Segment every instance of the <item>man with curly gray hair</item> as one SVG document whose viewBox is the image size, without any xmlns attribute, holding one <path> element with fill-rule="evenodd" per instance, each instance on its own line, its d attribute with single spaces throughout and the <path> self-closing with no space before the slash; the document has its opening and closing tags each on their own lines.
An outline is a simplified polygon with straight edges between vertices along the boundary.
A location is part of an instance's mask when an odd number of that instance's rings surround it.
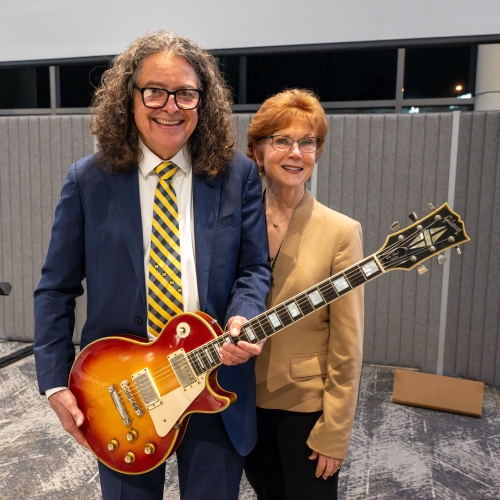
<svg viewBox="0 0 500 500">
<path fill-rule="evenodd" d="M 35 292 L 35 356 L 40 393 L 46 394 L 64 429 L 81 445 L 87 445 L 79 428 L 86 419 L 67 383 L 75 353 L 71 340 L 73 335 L 75 298 L 83 293 L 82 281 L 86 278 L 87 318 L 81 335 L 81 348 L 101 338 L 121 334 L 155 340 L 171 317 L 184 311 L 204 311 L 237 337 L 244 321 L 264 311 L 271 280 L 259 175 L 254 163 L 234 150 L 235 134 L 231 118 L 230 95 L 213 57 L 192 41 L 161 29 L 137 38 L 112 63 L 95 94 L 92 109 L 91 127 L 100 151 L 72 164 L 57 207 L 50 243 L 40 282 Z M 181 500 L 237 500 L 244 459 L 256 441 L 254 372 L 250 357 L 261 352 L 261 345 L 237 341 L 225 343 L 219 353 L 222 365 L 217 376 L 221 387 L 238 395 L 236 402 L 223 412 L 193 413 L 177 452 Z M 162 500 L 165 477 L 165 462 L 145 474 L 127 475 L 98 462 L 104 500 Z"/>
</svg>

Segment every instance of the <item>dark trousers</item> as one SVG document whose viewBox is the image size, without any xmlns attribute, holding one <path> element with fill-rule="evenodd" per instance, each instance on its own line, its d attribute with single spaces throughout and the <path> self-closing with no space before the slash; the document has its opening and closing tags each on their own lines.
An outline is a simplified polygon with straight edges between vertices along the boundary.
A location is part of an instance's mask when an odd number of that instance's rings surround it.
<svg viewBox="0 0 500 500">
<path fill-rule="evenodd" d="M 237 453 L 228 436 L 222 421 L 220 414 L 193 414 L 190 419 L 185 435 L 177 451 L 180 496 L 182 500 L 237 500 L 244 462 L 244 458 Z M 104 500 L 162 500 L 165 480 L 165 463 L 148 473 L 132 476 L 118 473 L 99 463 L 100 482 Z"/>
<path fill-rule="evenodd" d="M 309 433 L 323 412 L 303 413 L 278 410 L 257 408 L 257 419 L 258 441 L 255 447 L 245 460 L 245 473 L 259 500 L 337 500 L 337 494 L 338 472 L 325 480 L 314 476 L 318 460 L 308 460 L 312 452 L 306 443 Z"/>
</svg>

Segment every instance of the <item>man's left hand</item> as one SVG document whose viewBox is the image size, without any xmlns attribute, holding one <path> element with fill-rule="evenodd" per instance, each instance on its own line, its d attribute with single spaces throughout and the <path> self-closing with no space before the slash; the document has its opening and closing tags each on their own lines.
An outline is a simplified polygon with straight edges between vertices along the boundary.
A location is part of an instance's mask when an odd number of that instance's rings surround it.
<svg viewBox="0 0 500 500">
<path fill-rule="evenodd" d="M 252 355 L 260 355 L 264 341 L 257 344 L 252 344 L 245 341 L 239 341 L 236 346 L 229 342 L 224 343 L 220 350 L 221 360 L 222 363 L 228 366 L 233 366 L 247 361 Z M 229 319 L 227 326 L 232 337 L 238 337 L 240 333 L 242 324 L 248 321 L 246 318 L 239 316 L 234 316 Z"/>
</svg>

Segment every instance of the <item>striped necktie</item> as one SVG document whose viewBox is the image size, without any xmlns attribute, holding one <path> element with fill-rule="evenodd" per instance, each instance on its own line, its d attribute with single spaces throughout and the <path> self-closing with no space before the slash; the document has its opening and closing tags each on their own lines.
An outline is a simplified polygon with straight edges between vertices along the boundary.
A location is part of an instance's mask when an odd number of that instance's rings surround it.
<svg viewBox="0 0 500 500">
<path fill-rule="evenodd" d="M 181 271 L 179 228 L 176 196 L 172 183 L 172 178 L 178 167 L 173 162 L 163 162 L 154 169 L 160 178 L 156 188 L 153 211 L 149 273 L 148 308 L 148 331 L 156 337 L 162 331 L 169 319 L 175 315 L 183 312 L 183 305 Z"/>
</svg>

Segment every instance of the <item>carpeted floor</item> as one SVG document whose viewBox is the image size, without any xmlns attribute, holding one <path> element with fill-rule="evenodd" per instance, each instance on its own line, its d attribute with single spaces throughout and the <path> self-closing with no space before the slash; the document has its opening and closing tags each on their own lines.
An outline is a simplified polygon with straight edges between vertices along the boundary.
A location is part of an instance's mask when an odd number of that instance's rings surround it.
<svg viewBox="0 0 500 500">
<path fill-rule="evenodd" d="M 385 367 L 364 366 L 358 408 L 349 456 L 340 473 L 339 499 L 353 500 L 370 499 L 417 499 L 484 500 L 500 498 L 500 390 L 488 387 L 484 396 L 483 415 L 481 419 L 398 405 L 391 403 L 393 369 Z M 100 491 L 96 462 L 91 453 L 80 447 L 59 427 L 57 419 L 45 399 L 38 395 L 33 355 L 0 369 L 0 499 L 87 500 L 100 499 Z M 178 499 L 178 490 L 175 459 L 171 458 L 167 463 L 167 474 L 164 498 L 170 500 Z M 256 499 L 253 492 L 244 478 L 240 493 L 240 500 Z M 1 342 L 0 357 L 19 347 L 19 343 Z"/>
</svg>

